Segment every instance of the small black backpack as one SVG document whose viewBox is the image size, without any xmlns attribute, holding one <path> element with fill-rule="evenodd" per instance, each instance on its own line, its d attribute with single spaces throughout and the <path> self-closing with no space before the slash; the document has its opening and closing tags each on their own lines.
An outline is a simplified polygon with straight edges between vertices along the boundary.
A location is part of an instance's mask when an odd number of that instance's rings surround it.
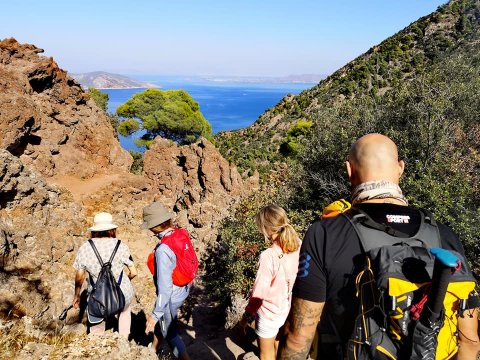
<svg viewBox="0 0 480 360">
<path fill-rule="evenodd" d="M 93 242 L 91 239 L 88 240 L 94 251 L 101 265 L 101 269 L 98 275 L 96 283 L 90 278 L 92 289 L 88 302 L 88 310 L 89 314 L 96 317 L 105 319 L 110 316 L 115 315 L 122 311 L 125 306 L 125 298 L 120 286 L 122 280 L 123 270 L 117 283 L 111 269 L 113 259 L 121 242 L 119 239 L 114 249 L 108 262 L 104 263 Z"/>
</svg>

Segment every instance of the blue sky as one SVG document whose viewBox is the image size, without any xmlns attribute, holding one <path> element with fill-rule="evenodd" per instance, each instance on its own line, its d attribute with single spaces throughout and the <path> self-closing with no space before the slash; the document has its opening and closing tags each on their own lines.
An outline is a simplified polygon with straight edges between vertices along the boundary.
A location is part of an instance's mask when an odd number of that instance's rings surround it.
<svg viewBox="0 0 480 360">
<path fill-rule="evenodd" d="M 446 2 L 438 0 L 288 0 L 222 0 L 136 0 L 84 0 L 80 1 L 58 0 L 18 0 L 2 2 L 0 17 L 0 39 L 12 37 L 23 43 L 31 43 L 45 50 L 45 55 L 52 56 L 63 69 L 73 73 L 102 70 L 121 74 L 273 76 L 284 76 L 292 74 L 329 74 L 375 45 Z"/>
</svg>

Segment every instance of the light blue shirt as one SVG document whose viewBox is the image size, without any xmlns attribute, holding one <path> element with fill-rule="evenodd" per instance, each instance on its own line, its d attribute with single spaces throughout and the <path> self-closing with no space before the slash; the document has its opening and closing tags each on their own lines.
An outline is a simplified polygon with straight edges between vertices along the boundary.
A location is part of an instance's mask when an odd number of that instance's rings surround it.
<svg viewBox="0 0 480 360">
<path fill-rule="evenodd" d="M 155 255 L 156 263 L 157 297 L 154 308 L 152 313 L 152 317 L 159 321 L 164 315 L 167 320 L 176 317 L 177 311 L 182 305 L 189 293 L 190 287 L 189 285 L 179 287 L 173 284 L 172 278 L 172 274 L 176 264 L 176 254 L 165 244 L 161 244 L 156 248 Z"/>
</svg>

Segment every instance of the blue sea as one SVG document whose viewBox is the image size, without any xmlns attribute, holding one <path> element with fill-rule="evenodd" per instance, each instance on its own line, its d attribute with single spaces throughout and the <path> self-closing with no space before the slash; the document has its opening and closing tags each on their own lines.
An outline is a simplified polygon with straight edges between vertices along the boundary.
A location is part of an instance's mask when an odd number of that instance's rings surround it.
<svg viewBox="0 0 480 360">
<path fill-rule="evenodd" d="M 254 123 L 256 119 L 268 109 L 277 104 L 286 94 L 297 94 L 306 89 L 313 87 L 315 84 L 284 83 L 286 84 L 223 82 L 204 81 L 194 78 L 158 77 L 143 77 L 139 80 L 157 84 L 161 90 L 180 89 L 186 90 L 194 100 L 198 102 L 202 113 L 212 126 L 213 133 L 226 130 L 234 130 L 247 127 Z M 102 89 L 109 97 L 108 112 L 115 113 L 118 106 L 124 103 L 134 94 L 146 89 Z M 128 138 L 120 136 L 120 141 L 123 147 L 128 150 L 143 151 L 134 145 L 133 139 L 141 135 L 137 133 Z"/>
</svg>

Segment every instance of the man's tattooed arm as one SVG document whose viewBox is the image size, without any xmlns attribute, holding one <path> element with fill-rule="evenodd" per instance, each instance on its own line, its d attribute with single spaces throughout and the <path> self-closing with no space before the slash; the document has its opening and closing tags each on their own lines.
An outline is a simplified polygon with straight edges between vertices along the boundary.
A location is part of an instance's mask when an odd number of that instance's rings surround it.
<svg viewBox="0 0 480 360">
<path fill-rule="evenodd" d="M 457 360 L 462 360 L 479 359 L 480 353 L 479 323 L 480 321 L 480 308 L 475 308 L 470 310 L 466 310 L 458 319 L 458 341 L 459 349 L 457 355 Z"/>
<path fill-rule="evenodd" d="M 296 298 L 293 297 L 292 306 L 286 326 L 287 337 L 282 342 L 280 346 L 278 359 L 298 360 L 307 358 L 317 325 L 325 303 L 318 303 Z"/>
</svg>

